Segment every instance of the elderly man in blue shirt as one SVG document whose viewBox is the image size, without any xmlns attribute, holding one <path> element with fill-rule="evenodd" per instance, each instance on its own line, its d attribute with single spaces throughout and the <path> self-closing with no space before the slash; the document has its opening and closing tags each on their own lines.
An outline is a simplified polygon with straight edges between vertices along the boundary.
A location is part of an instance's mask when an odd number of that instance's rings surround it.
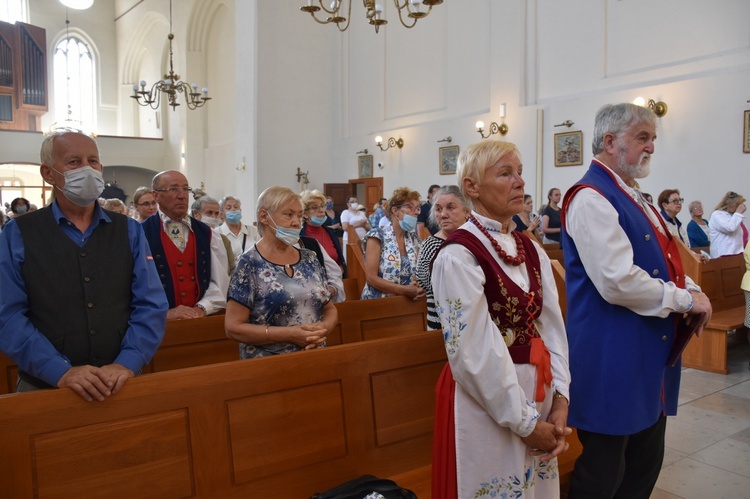
<svg viewBox="0 0 750 499">
<path fill-rule="evenodd" d="M 103 210 L 96 201 L 104 187 L 98 146 L 92 137 L 73 130 L 60 130 L 47 135 L 42 143 L 40 172 L 44 180 L 54 187 L 55 199 L 51 205 L 11 221 L 0 234 L 0 349 L 19 366 L 18 391 L 69 387 L 87 401 L 102 401 L 114 394 L 152 358 L 163 337 L 168 305 L 146 240 L 139 224 L 126 216 Z"/>
</svg>

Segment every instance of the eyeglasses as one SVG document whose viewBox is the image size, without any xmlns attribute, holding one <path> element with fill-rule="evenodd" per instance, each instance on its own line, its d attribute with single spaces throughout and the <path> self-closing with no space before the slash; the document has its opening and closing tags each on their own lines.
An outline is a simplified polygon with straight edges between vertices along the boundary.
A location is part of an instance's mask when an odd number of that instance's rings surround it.
<svg viewBox="0 0 750 499">
<path fill-rule="evenodd" d="M 730 191 L 727 195 L 727 199 L 730 199 L 740 197 L 740 196 L 738 193 Z"/>
<path fill-rule="evenodd" d="M 193 191 L 193 188 L 188 186 L 171 186 L 167 188 L 159 188 L 155 189 L 155 191 L 160 192 L 168 192 L 171 194 L 176 194 L 181 191 L 188 193 Z"/>
<path fill-rule="evenodd" d="M 669 203 L 674 204 L 681 204 L 684 202 L 684 198 L 677 198 L 666 202 L 669 204 Z"/>
<path fill-rule="evenodd" d="M 308 206 L 307 210 L 316 212 L 322 210 L 323 210 L 327 207 L 320 205 L 310 205 L 312 206 Z"/>
<path fill-rule="evenodd" d="M 150 202 L 146 202 L 138 203 L 138 206 L 145 207 L 149 207 L 158 205 L 156 201 L 152 201 Z"/>
<path fill-rule="evenodd" d="M 411 204 L 405 204 L 397 206 L 398 209 L 406 208 L 413 213 L 418 213 L 420 210 L 420 206 Z"/>
</svg>

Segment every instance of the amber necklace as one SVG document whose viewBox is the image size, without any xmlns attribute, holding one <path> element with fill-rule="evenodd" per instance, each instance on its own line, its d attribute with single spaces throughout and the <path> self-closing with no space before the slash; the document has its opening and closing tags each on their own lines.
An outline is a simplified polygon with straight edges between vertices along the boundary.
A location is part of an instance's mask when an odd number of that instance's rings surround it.
<svg viewBox="0 0 750 499">
<path fill-rule="evenodd" d="M 502 261 L 510 265 L 518 266 L 525 262 L 526 257 L 522 242 L 518 233 L 514 231 L 510 231 L 515 241 L 517 250 L 517 256 L 514 257 L 510 255 L 500 247 L 499 243 L 493 238 L 489 232 L 473 215 L 469 215 L 469 219 L 488 239 Z"/>
</svg>

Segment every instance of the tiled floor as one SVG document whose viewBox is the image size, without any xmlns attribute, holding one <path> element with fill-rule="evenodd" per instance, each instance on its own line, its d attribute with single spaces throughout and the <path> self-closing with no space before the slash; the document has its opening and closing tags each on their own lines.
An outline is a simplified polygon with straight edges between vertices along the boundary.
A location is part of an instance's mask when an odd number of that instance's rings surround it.
<svg viewBox="0 0 750 499">
<path fill-rule="evenodd" d="M 670 417 L 667 424 L 665 461 L 659 478 L 651 499 L 693 499 L 702 498 L 721 499 L 737 499 L 750 498 L 750 366 L 750 346 L 744 338 L 735 338 L 735 345 L 728 349 L 729 375 L 714 374 L 692 369 L 683 369 L 678 413 L 676 417 Z"/>
</svg>

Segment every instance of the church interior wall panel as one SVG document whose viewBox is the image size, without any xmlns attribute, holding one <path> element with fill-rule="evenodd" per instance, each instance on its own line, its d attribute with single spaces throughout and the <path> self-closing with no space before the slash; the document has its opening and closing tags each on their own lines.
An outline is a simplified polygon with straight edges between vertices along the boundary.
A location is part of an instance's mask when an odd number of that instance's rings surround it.
<svg viewBox="0 0 750 499">
<path fill-rule="evenodd" d="M 750 17 L 750 3 L 740 0 L 728 0 L 717 4 L 713 3 L 672 0 L 653 2 L 646 0 L 632 0 L 628 2 L 609 0 L 607 4 L 607 28 L 606 33 L 607 63 L 606 72 L 608 77 L 631 73 L 645 73 L 651 70 L 663 70 L 670 67 L 683 66 L 685 71 L 695 70 L 697 66 L 703 66 L 710 60 L 719 60 L 734 52 L 748 52 L 750 48 L 750 25 L 746 22 Z M 634 32 L 642 24 L 645 11 L 653 28 L 647 36 L 634 36 Z M 716 68 L 731 64 L 731 60 L 723 60 Z"/>
<path fill-rule="evenodd" d="M 258 47 L 257 96 L 247 96 L 257 98 L 258 114 L 257 155 L 258 193 L 272 185 L 281 185 L 300 191 L 294 175 L 297 167 L 310 172 L 311 187 L 321 188 L 324 182 L 331 181 L 335 174 L 331 162 L 334 132 L 334 93 L 332 89 L 332 76 L 336 61 L 332 54 L 337 33 L 334 26 L 322 26 L 315 23 L 296 8 L 290 9 L 287 2 L 258 2 Z"/>
<path fill-rule="evenodd" d="M 205 57 L 206 65 L 206 80 L 201 80 L 191 75 L 191 82 L 196 81 L 199 85 L 198 92 L 205 86 L 209 89 L 209 96 L 227 96 L 240 95 L 244 100 L 248 97 L 246 93 L 251 88 L 241 88 L 236 92 L 237 84 L 235 68 L 236 64 L 235 23 L 228 8 L 223 6 L 217 10 L 209 31 L 208 42 L 205 49 L 206 54 L 199 53 L 201 58 Z M 238 103 L 237 99 L 229 98 L 211 99 L 199 112 L 204 116 L 207 123 L 207 147 L 222 145 L 235 142 L 235 122 L 230 119 Z"/>
</svg>

